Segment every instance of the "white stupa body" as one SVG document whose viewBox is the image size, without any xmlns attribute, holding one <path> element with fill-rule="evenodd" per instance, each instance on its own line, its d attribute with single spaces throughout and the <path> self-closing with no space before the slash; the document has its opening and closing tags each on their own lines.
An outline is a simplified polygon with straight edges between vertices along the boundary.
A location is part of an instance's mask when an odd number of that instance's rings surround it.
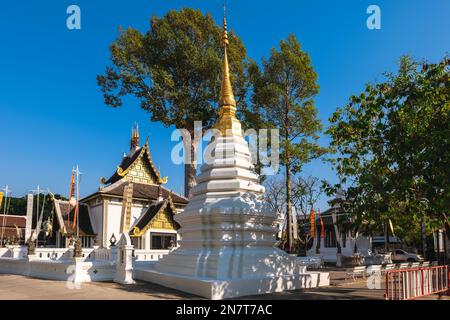
<svg viewBox="0 0 450 320">
<path fill-rule="evenodd" d="M 157 263 L 152 270 L 136 270 L 137 278 L 145 280 L 212 299 L 218 299 L 296 289 L 328 284 L 327 279 L 320 278 L 320 273 L 307 273 L 305 267 L 301 265 L 296 258 L 275 247 L 277 230 L 275 224 L 278 216 L 263 205 L 264 188 L 259 182 L 258 177 L 253 171 L 253 167 L 247 142 L 239 135 L 228 136 L 216 139 L 215 158 L 212 162 L 201 167 L 201 173 L 196 177 L 197 184 L 191 191 L 192 198 L 183 212 L 175 217 L 181 228 L 182 239 L 179 247 Z"/>
</svg>

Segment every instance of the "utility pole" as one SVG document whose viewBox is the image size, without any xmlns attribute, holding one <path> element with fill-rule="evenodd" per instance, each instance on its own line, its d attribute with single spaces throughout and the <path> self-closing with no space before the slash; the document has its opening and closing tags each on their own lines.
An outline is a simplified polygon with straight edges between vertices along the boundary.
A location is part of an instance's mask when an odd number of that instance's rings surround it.
<svg viewBox="0 0 450 320">
<path fill-rule="evenodd" d="M 1 189 L 5 191 L 4 194 L 4 206 L 2 224 L 1 234 L 0 241 L 0 247 L 3 247 L 3 242 L 4 232 L 6 221 L 6 216 L 8 204 L 8 193 L 12 194 L 10 193 L 12 192 L 11 188 L 10 190 L 8 185 L 6 185 L 4 189 Z"/>
<path fill-rule="evenodd" d="M 80 181 L 79 176 L 81 173 L 79 170 L 79 168 L 77 164 L 76 171 L 76 201 L 77 213 L 76 213 L 78 217 L 77 218 L 77 241 L 79 237 L 79 179 Z"/>
</svg>

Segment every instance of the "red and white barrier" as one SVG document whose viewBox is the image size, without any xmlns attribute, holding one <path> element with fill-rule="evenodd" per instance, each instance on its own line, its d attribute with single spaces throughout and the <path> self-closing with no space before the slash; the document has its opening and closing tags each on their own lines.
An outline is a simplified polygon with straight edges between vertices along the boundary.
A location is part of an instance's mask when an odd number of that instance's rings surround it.
<svg viewBox="0 0 450 320">
<path fill-rule="evenodd" d="M 449 290 L 449 279 L 450 275 L 448 266 L 432 266 L 434 267 L 417 268 L 394 270 L 390 270 L 386 272 L 386 292 L 385 296 L 386 300 L 408 300 L 424 296 L 441 293 L 445 292 Z"/>
</svg>

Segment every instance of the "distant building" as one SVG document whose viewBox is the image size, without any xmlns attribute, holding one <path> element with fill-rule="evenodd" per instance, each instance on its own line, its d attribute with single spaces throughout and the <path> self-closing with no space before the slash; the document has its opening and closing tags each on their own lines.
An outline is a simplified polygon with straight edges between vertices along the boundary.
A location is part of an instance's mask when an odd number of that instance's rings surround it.
<svg viewBox="0 0 450 320">
<path fill-rule="evenodd" d="M 26 216 L 14 215 L 6 215 L 0 214 L 0 235 L 2 243 L 11 242 L 23 242 L 24 237 L 25 233 L 26 221 Z"/>
<path fill-rule="evenodd" d="M 351 220 L 351 216 L 342 209 L 341 205 L 343 198 L 339 196 L 329 202 L 330 208 L 316 216 L 315 221 L 315 236 L 312 242 L 312 246 L 307 251 L 307 256 L 320 256 L 324 261 L 333 263 L 337 261 L 338 248 L 340 247 L 341 254 L 344 256 L 351 256 L 356 252 L 366 255 L 370 252 L 372 245 L 371 238 L 356 233 L 349 227 Z M 321 219 L 323 224 L 323 230 L 322 228 Z"/>
<path fill-rule="evenodd" d="M 117 237 L 124 230 L 128 232 L 136 249 L 148 250 L 155 249 L 165 249 L 176 244 L 178 239 L 177 232 L 180 226 L 174 221 L 173 216 L 182 211 L 188 202 L 186 198 L 167 189 L 162 185 L 167 182 L 167 178 L 161 177 L 152 160 L 147 140 L 144 145 L 140 147 L 138 127 L 134 127 L 132 133 L 129 153 L 125 155 L 117 169 L 108 179 L 101 178 L 102 187 L 96 192 L 80 200 L 79 219 L 79 234 L 84 247 L 92 247 L 97 237 L 98 245 L 109 248 L 109 241 L 113 234 Z M 69 201 L 54 200 L 54 218 L 53 223 L 55 244 L 59 247 L 67 247 L 69 235 L 77 232 L 73 225 L 74 208 L 69 206 Z"/>
</svg>

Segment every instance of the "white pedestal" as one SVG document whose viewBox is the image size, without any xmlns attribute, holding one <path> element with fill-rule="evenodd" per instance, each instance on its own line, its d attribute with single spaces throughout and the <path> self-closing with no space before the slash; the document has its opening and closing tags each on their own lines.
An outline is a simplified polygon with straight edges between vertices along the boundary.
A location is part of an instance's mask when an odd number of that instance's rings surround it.
<svg viewBox="0 0 450 320">
<path fill-rule="evenodd" d="M 133 273 L 132 258 L 132 254 L 134 247 L 131 242 L 129 235 L 125 233 L 121 235 L 118 245 L 118 253 L 116 267 L 116 273 L 114 278 L 114 282 L 125 284 L 134 284 L 135 282 L 132 277 Z"/>
<path fill-rule="evenodd" d="M 85 282 L 85 278 L 84 277 L 85 273 L 83 271 L 83 264 L 85 260 L 85 258 L 81 257 L 74 257 L 73 259 L 75 266 L 74 276 L 71 280 L 75 283 L 80 283 Z"/>
<path fill-rule="evenodd" d="M 12 251 L 12 258 L 18 259 L 22 258 L 21 253 L 22 251 L 20 246 L 14 246 L 9 249 Z"/>
<path fill-rule="evenodd" d="M 342 254 L 339 254 L 339 252 L 336 256 L 336 267 L 342 267 Z"/>
</svg>

